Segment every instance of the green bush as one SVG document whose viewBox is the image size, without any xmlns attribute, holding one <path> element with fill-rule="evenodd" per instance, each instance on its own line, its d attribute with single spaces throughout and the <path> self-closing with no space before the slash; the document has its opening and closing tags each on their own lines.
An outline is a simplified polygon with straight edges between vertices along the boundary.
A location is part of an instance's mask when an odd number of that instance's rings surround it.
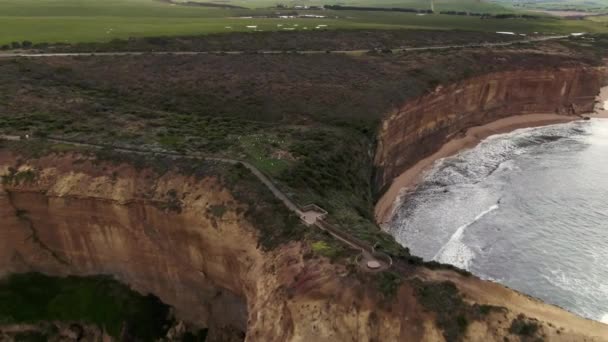
<svg viewBox="0 0 608 342">
<path fill-rule="evenodd" d="M 96 325 L 107 330 L 113 337 L 118 337 L 123 326 L 127 327 L 129 334 L 143 341 L 152 341 L 165 334 L 171 322 L 169 315 L 169 307 L 152 295 L 145 296 L 135 292 L 128 287 L 107 276 L 82 277 L 72 276 L 64 278 L 47 276 L 37 273 L 13 274 L 0 281 L 0 324 L 32 323 L 55 320 L 68 322 L 81 321 Z"/>
<path fill-rule="evenodd" d="M 378 274 L 377 279 L 378 288 L 385 298 L 393 298 L 396 294 L 398 289 L 401 285 L 402 281 L 399 275 L 393 272 L 389 271 L 385 271 Z"/>
<path fill-rule="evenodd" d="M 422 305 L 429 310 L 436 313 L 438 326 L 442 328 L 446 341 L 458 341 L 465 333 L 469 323 L 468 318 L 471 307 L 464 302 L 455 284 L 449 281 L 441 282 L 423 282 L 416 279 L 413 283 L 415 290 L 415 294 Z"/>
<path fill-rule="evenodd" d="M 510 333 L 522 336 L 534 336 L 539 329 L 539 326 L 537 322 L 530 321 L 526 319 L 525 315 L 520 314 L 517 318 L 513 319 L 513 320 L 509 329 Z"/>
</svg>

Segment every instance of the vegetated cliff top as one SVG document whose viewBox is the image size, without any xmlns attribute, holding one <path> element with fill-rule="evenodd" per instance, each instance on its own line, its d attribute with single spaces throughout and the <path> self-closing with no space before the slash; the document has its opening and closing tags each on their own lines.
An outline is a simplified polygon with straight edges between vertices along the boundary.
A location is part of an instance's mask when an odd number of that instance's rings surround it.
<svg viewBox="0 0 608 342">
<path fill-rule="evenodd" d="M 209 335 L 222 336 L 231 326 L 218 326 L 216 321 L 239 310 L 225 306 L 222 315 L 204 315 L 208 302 L 228 291 L 243 297 L 247 335 L 252 339 L 285 341 L 318 339 L 405 340 L 421 341 L 498 340 L 506 336 L 515 339 L 576 340 L 593 337 L 600 341 L 604 329 L 600 323 L 578 318 L 556 307 L 549 306 L 496 284 L 446 271 L 433 271 L 413 266 L 374 273 L 358 267 L 357 251 L 346 248 L 318 230 L 290 224 L 290 216 L 247 170 L 236 166 L 185 159 L 74 147 L 56 143 L 29 140 L 3 143 L 0 153 L 0 212 L 4 218 L 0 254 L 0 264 L 16 269 L 39 270 L 56 274 L 89 274 L 95 270 L 105 270 L 144 293 L 151 291 L 175 307 L 178 317 L 209 328 Z M 27 304 L 36 308 L 23 314 L 24 306 L 2 307 L 0 318 L 14 324 L 47 319 L 53 321 L 79 321 L 91 324 L 104 324 L 104 318 L 89 312 L 69 295 L 57 296 L 49 287 L 43 296 L 29 296 Z M 109 322 L 107 331 L 116 337 L 117 328 L 122 326 L 121 333 L 138 334 L 149 324 L 156 324 L 154 330 L 143 330 L 146 334 L 164 334 L 168 328 L 157 321 L 165 321 L 166 307 L 152 317 L 144 316 L 139 302 L 133 304 L 133 314 Z M 103 283 L 93 288 L 55 279 L 49 280 L 60 286 L 77 287 L 79 296 L 90 296 L 92 290 L 105 288 Z M 8 297 L 30 291 L 40 294 L 39 286 L 49 279 L 16 289 L 9 288 L 13 282 L 0 284 L 14 291 Z M 142 314 L 142 319 L 133 321 L 133 316 Z M 84 280 L 86 286 L 97 281 Z M 103 307 L 113 305 L 110 299 Z M 35 238 L 24 239 L 34 233 Z"/>
<path fill-rule="evenodd" d="M 372 153 L 378 124 L 385 115 L 408 100 L 434 90 L 439 86 L 473 76 L 496 71 L 573 67 L 582 68 L 601 65 L 604 38 L 596 37 L 595 46 L 582 39 L 498 48 L 476 48 L 398 53 L 373 53 L 354 56 L 337 54 L 223 55 L 90 56 L 0 60 L 0 131 L 4 134 L 32 134 L 39 137 L 54 136 L 102 144 L 183 153 L 199 153 L 248 161 L 270 177 L 299 204 L 316 203 L 329 211 L 329 221 L 355 238 L 375 245 L 413 273 L 383 272 L 375 275 L 353 272 L 365 289 L 402 311 L 409 307 L 406 299 L 412 298 L 433 315 L 445 338 L 462 337 L 471 323 L 488 314 L 505 329 L 505 325 L 514 325 L 514 334 L 538 323 L 525 318 L 496 319 L 503 313 L 501 308 L 477 306 L 463 299 L 459 290 L 475 288 L 478 282 L 450 273 L 425 273 L 424 268 L 411 266 L 421 262 L 379 229 L 374 221 L 371 185 Z M 353 251 L 317 231 L 306 230 L 247 170 L 193 162 L 143 158 L 135 154 L 114 153 L 108 149 L 100 151 L 79 151 L 103 164 L 134 165 L 162 175 L 178 167 L 183 174 L 213 175 L 224 180 L 223 186 L 251 208 L 244 215 L 258 231 L 259 249 L 269 253 L 284 250 L 293 240 L 305 245 L 315 256 L 333 259 L 336 269 L 352 264 Z M 4 149 L 19 155 L 20 163 L 33 163 L 36 158 L 51 154 L 52 163 L 74 151 L 73 146 L 34 142 L 5 143 Z M 8 169 L 7 185 L 17 187 L 36 179 L 35 174 L 20 174 L 18 169 Z M 167 191 L 164 209 L 178 211 L 177 200 L 185 194 Z M 292 284 L 296 292 L 311 274 L 306 268 Z M 482 292 L 468 291 L 469 298 L 484 298 Z M 90 169 L 89 173 L 109 173 L 104 167 Z M 81 167 L 81 162 L 72 162 L 67 168 Z M 323 295 L 335 295 L 337 286 Z M 210 210 L 221 216 L 222 207 Z M 397 295 L 400 301 L 389 303 Z M 408 275 L 418 275 L 421 282 Z"/>
<path fill-rule="evenodd" d="M 251 52 L 260 51 L 305 51 L 309 50 L 324 51 L 387 49 L 396 49 L 402 47 L 412 47 L 509 42 L 525 39 L 517 35 L 508 35 L 485 32 L 452 30 L 369 30 L 355 29 L 353 30 L 289 31 L 275 32 L 241 32 L 212 34 L 195 36 L 167 37 L 148 37 L 124 39 L 118 39 L 103 43 L 90 43 L 38 45 L 33 47 L 48 51 L 80 52 L 103 51 L 247 51 Z"/>
<path fill-rule="evenodd" d="M 314 202 L 328 210 L 332 221 L 351 234 L 372 244 L 378 243 L 391 254 L 406 256 L 406 251 L 378 229 L 373 218 L 373 200 L 370 182 L 372 170 L 371 151 L 377 126 L 383 116 L 406 101 L 445 84 L 492 71 L 599 65 L 603 37 L 598 37 L 590 47 L 585 40 L 546 42 L 505 47 L 438 50 L 397 53 L 372 53 L 354 56 L 340 54 L 218 55 L 169 55 L 52 57 L 37 59 L 1 59 L 0 65 L 0 132 L 8 134 L 31 134 L 62 137 L 106 144 L 126 145 L 173 151 L 194 152 L 247 160 L 271 177 L 300 204 Z M 372 41 L 368 32 L 359 32 L 367 42 Z M 405 34 L 379 31 L 378 36 Z M 342 33 L 327 33 L 340 38 Z"/>
</svg>

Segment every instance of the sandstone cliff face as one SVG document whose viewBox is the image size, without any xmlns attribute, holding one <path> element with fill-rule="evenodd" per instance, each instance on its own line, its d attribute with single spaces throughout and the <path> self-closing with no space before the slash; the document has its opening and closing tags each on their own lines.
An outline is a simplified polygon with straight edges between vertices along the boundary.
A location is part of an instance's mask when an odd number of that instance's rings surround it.
<svg viewBox="0 0 608 342">
<path fill-rule="evenodd" d="M 464 80 L 444 87 L 439 87 L 433 92 L 408 102 L 385 119 L 379 131 L 374 162 L 375 170 L 373 184 L 376 192 L 383 192 L 399 174 L 418 161 L 436 151 L 453 136 L 471 127 L 484 124 L 513 115 L 537 113 L 554 113 L 568 115 L 573 115 L 593 111 L 595 97 L 606 80 L 606 69 L 602 67 L 582 67 L 577 67 L 497 72 Z"/>
<path fill-rule="evenodd" d="M 363 274 L 355 275 L 340 264 L 330 264 L 326 259 L 305 257 L 310 252 L 304 243 L 294 242 L 271 251 L 263 251 L 258 246 L 256 228 L 242 216 L 243 205 L 212 174 L 199 179 L 170 172 L 160 177 L 149 170 L 137 171 L 132 166 L 99 163 L 82 156 L 67 154 L 24 160 L 11 152 L 0 149 L 0 175 L 13 175 L 3 180 L 0 193 L 0 276 L 13 272 L 37 271 L 55 275 L 110 274 L 143 293 L 153 293 L 175 308 L 178 319 L 209 327 L 211 342 L 244 337 L 249 341 L 440 341 L 444 339 L 435 314 L 421 304 L 410 281 L 404 281 L 393 298 L 385 299 L 380 295 L 374 278 Z M 499 305 L 506 308 L 477 319 L 471 323 L 464 336 L 466 340 L 481 341 L 502 340 L 504 336 L 517 337 L 509 332 L 511 322 L 521 311 L 539 320 L 540 332 L 551 339 L 601 341 L 608 335 L 608 326 L 576 317 L 560 309 L 540 303 L 496 284 L 486 283 L 474 278 L 464 278 L 451 272 L 431 272 L 420 269 L 407 276 L 430 281 L 453 280 L 465 295 L 466 302 Z M 208 209 L 221 205 L 225 209 L 220 214 Z"/>
<path fill-rule="evenodd" d="M 0 274 L 28 271 L 38 271 L 55 275 L 75 275 L 110 274 L 143 293 L 155 293 L 164 301 L 175 306 L 178 316 L 186 320 L 205 325 L 229 326 L 239 331 L 246 331 L 247 310 L 244 298 L 256 289 L 247 286 L 247 279 L 258 272 L 255 260 L 261 257 L 256 250 L 255 237 L 247 228 L 248 224 L 240 220 L 232 209 L 219 218 L 213 217 L 205 210 L 213 204 L 222 205 L 231 200 L 230 194 L 220 189 L 214 179 L 205 179 L 193 189 L 190 179 L 171 174 L 152 180 L 153 175 L 149 173 L 136 173 L 132 168 L 120 167 L 108 173 L 98 171 L 88 162 L 75 169 L 66 169 L 74 160 L 67 158 L 60 167 L 40 168 L 44 164 L 57 164 L 47 159 L 40 160 L 38 165 L 23 165 L 18 171 L 23 172 L 35 166 L 36 180 L 25 184 L 6 185 L 0 189 L 0 215 L 3 219 L 0 232 Z M 184 203 L 182 213 L 162 208 L 169 193 L 180 193 L 180 203 Z M 8 165 L 4 164 L 0 169 L 7 173 Z"/>
<path fill-rule="evenodd" d="M 301 244 L 293 243 L 272 252 L 265 252 L 258 248 L 256 230 L 242 216 L 242 207 L 213 175 L 198 179 L 170 172 L 160 177 L 149 171 L 138 171 L 127 165 L 101 165 L 74 155 L 50 156 L 23 162 L 19 157 L 0 149 L 0 175 L 14 175 L 0 187 L 0 276 L 15 272 L 37 271 L 53 275 L 79 275 L 110 274 L 143 293 L 153 293 L 165 302 L 175 307 L 177 318 L 209 328 L 211 341 L 226 341 L 227 332 L 239 331 L 250 341 L 301 341 L 372 340 L 376 338 L 418 340 L 425 333 L 416 326 L 403 330 L 398 323 L 389 329 L 382 328 L 391 314 L 388 310 L 373 314 L 379 296 L 360 283 L 347 281 L 345 267 L 332 265 L 322 259 L 303 259 L 306 252 Z M 424 328 L 425 316 L 419 306 L 394 304 L 400 308 L 396 321 L 408 316 L 405 312 L 418 312 L 415 322 Z M 214 215 L 208 208 L 222 205 L 225 211 Z M 434 335 L 441 334 L 429 323 L 428 328 Z M 26 181 L 17 175 L 32 174 Z"/>
</svg>

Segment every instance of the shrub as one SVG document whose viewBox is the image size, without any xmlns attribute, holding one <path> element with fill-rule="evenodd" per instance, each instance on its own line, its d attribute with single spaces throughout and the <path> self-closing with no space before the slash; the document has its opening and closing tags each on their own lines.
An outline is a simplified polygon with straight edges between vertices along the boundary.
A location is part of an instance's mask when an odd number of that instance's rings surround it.
<svg viewBox="0 0 608 342">
<path fill-rule="evenodd" d="M 83 277 L 72 276 L 64 278 L 46 276 L 38 273 L 13 274 L 0 282 L 0 322 L 11 324 L 18 323 L 32 323 L 56 320 L 67 322 L 76 321 L 83 321 L 106 329 L 111 336 L 119 337 L 122 327 L 126 326 L 129 334 L 138 340 L 151 341 L 165 335 L 171 320 L 169 316 L 169 306 L 164 304 L 156 297 L 151 295 L 143 296 L 107 276 Z"/>
<path fill-rule="evenodd" d="M 2 176 L 1 179 L 2 184 L 7 185 L 14 185 L 16 186 L 22 184 L 28 184 L 34 182 L 38 176 L 38 173 L 34 170 L 17 171 L 11 167 L 8 174 Z"/>
<path fill-rule="evenodd" d="M 539 325 L 535 322 L 529 321 L 523 314 L 519 314 L 517 318 L 513 319 L 513 320 L 509 329 L 510 333 L 522 336 L 534 336 L 539 329 Z"/>
<path fill-rule="evenodd" d="M 466 331 L 468 324 L 467 314 L 471 307 L 464 302 L 455 284 L 449 281 L 441 282 L 423 282 L 416 279 L 413 283 L 415 289 L 415 293 L 418 299 L 423 306 L 437 314 L 437 324 L 443 331 L 443 335 L 447 341 L 457 341 Z"/>
<path fill-rule="evenodd" d="M 378 286 L 381 293 L 387 298 L 391 298 L 395 296 L 399 287 L 400 287 L 402 281 L 399 275 L 393 272 L 386 271 L 378 274 Z"/>
<path fill-rule="evenodd" d="M 21 44 L 18 42 L 13 42 L 12 41 L 11 46 L 13 49 L 17 49 L 21 48 Z"/>
</svg>

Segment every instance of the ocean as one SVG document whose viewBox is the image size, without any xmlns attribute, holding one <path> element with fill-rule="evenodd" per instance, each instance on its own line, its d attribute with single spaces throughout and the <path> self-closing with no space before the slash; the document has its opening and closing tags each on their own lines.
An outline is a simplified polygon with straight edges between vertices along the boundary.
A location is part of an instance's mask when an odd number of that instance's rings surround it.
<svg viewBox="0 0 608 342">
<path fill-rule="evenodd" d="M 489 137 L 475 147 L 448 158 L 437 161 L 414 190 L 401 195 L 393 217 L 386 228 L 403 245 L 410 248 L 411 252 L 426 259 L 448 263 L 470 271 L 479 277 L 495 281 L 588 318 L 608 323 L 608 119 L 593 119 L 536 128 L 528 128 Z"/>
</svg>

